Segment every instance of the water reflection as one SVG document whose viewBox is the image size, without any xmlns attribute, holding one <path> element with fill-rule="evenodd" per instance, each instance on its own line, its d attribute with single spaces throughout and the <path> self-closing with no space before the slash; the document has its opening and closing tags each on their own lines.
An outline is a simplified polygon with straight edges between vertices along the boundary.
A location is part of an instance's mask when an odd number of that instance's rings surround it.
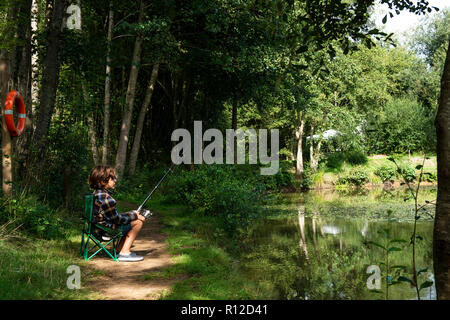
<svg viewBox="0 0 450 320">
<path fill-rule="evenodd" d="M 408 282 L 386 287 L 386 270 L 389 265 L 389 275 L 395 279 L 401 275 L 411 278 L 411 270 L 412 252 L 409 243 L 413 228 L 412 222 L 406 220 L 411 208 L 401 192 L 388 197 L 388 201 L 373 201 L 380 198 L 380 190 L 373 190 L 368 192 L 337 197 L 327 194 L 328 200 L 322 200 L 324 194 L 290 195 L 282 201 L 283 210 L 290 213 L 268 219 L 256 225 L 243 254 L 243 266 L 249 276 L 254 279 L 265 297 L 276 299 L 386 299 L 386 290 L 390 291 L 388 299 L 416 299 L 415 289 Z M 416 242 L 416 270 L 429 269 L 420 275 L 419 284 L 429 279 L 433 279 L 432 268 L 432 221 L 418 221 L 417 232 L 423 239 Z M 378 293 L 369 290 L 366 283 L 369 276 L 366 272 L 369 265 L 378 265 L 382 273 L 382 285 Z M 380 248 L 367 242 L 372 241 L 384 245 L 388 239 L 402 239 L 406 242 L 396 242 L 395 247 L 402 250 L 390 252 L 387 264 L 385 252 Z M 380 218 L 387 208 L 396 208 L 395 215 L 404 218 L 398 222 L 390 223 L 385 219 L 374 219 L 373 212 L 379 212 Z M 435 299 L 434 286 L 421 290 L 421 299 Z M 360 213 L 363 207 L 368 208 L 368 217 Z M 428 195 L 431 200 L 434 191 L 430 190 Z M 304 201 L 298 202 L 299 196 Z M 352 197 L 350 201 L 344 197 Z M 319 202 L 316 197 L 322 197 Z"/>
</svg>

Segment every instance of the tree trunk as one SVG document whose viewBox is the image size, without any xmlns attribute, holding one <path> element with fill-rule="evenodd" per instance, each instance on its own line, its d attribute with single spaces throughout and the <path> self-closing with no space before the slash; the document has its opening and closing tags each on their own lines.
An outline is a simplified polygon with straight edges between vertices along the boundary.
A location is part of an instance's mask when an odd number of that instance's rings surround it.
<svg viewBox="0 0 450 320">
<path fill-rule="evenodd" d="M 11 157 L 12 153 L 11 142 L 11 138 L 8 130 L 6 126 L 5 121 L 3 114 L 3 106 L 2 109 L 2 189 L 4 195 L 10 195 L 12 191 L 12 174 Z M 9 64 L 8 55 L 5 50 L 0 50 L 0 100 L 2 105 L 8 94 L 8 83 L 10 79 L 9 68 Z"/>
<path fill-rule="evenodd" d="M 310 156 L 310 167 L 313 168 L 314 166 L 314 145 L 313 141 L 314 131 L 314 122 L 312 122 L 311 125 L 309 146 Z"/>
<path fill-rule="evenodd" d="M 174 129 L 178 129 L 182 125 L 183 105 L 184 107 L 183 100 L 183 92 L 185 92 L 186 85 L 186 81 L 183 75 L 182 79 L 177 73 L 173 72 L 171 74 L 171 83 L 172 95 L 171 99 L 172 103 L 172 110 L 174 121 Z M 173 142 L 174 146 L 177 142 Z M 181 84 L 181 91 L 180 88 L 180 82 Z"/>
<path fill-rule="evenodd" d="M 310 136 L 310 166 L 312 170 L 316 171 L 318 167 L 319 157 L 320 150 L 322 141 L 322 136 L 319 137 L 319 140 L 315 146 L 314 145 L 314 138 L 313 140 L 314 132 L 314 124 L 312 124 Z"/>
<path fill-rule="evenodd" d="M 321 145 L 322 141 L 323 141 L 321 136 L 319 139 L 319 141 L 315 147 L 314 154 L 314 156 L 312 166 L 313 170 L 316 171 L 318 167 L 319 158 Z"/>
<path fill-rule="evenodd" d="M 126 104 L 123 116 L 118 147 L 115 164 L 115 168 L 118 176 L 122 176 L 124 173 L 129 137 L 130 126 L 132 118 L 138 73 L 139 69 L 143 38 L 139 36 L 137 36 L 135 43 L 129 80 L 126 97 Z M 144 8 L 143 0 L 140 3 L 140 9 L 138 21 L 141 24 L 143 20 Z"/>
<path fill-rule="evenodd" d="M 32 132 L 31 120 L 32 116 L 31 99 L 31 16 L 32 0 L 25 0 L 17 3 L 14 7 L 12 18 L 7 20 L 15 19 L 14 30 L 15 28 L 14 37 L 18 44 L 11 52 L 10 67 L 10 72 L 12 83 L 12 89 L 19 91 L 25 103 L 27 116 L 25 132 L 21 135 L 20 139 L 12 139 L 13 144 L 12 147 L 15 152 L 14 176 L 18 176 L 23 172 L 28 151 L 28 145 L 31 140 Z"/>
<path fill-rule="evenodd" d="M 31 113 L 31 121 L 33 116 L 35 113 L 35 109 L 38 102 L 38 95 L 39 87 L 37 78 L 38 70 L 37 65 L 38 57 L 37 52 L 33 52 L 31 59 L 31 100 L 29 108 Z M 34 36 L 37 32 L 38 14 L 38 5 L 37 0 L 32 0 L 31 19 L 31 27 L 32 33 Z M 33 120 L 32 126 L 34 131 L 35 127 L 35 123 Z"/>
<path fill-rule="evenodd" d="M 303 159 L 302 144 L 304 125 L 305 111 L 300 111 L 297 116 L 298 120 L 298 127 L 296 131 L 296 137 L 298 141 L 297 144 L 297 150 L 296 169 L 296 176 L 301 179 L 303 178 L 304 167 L 303 164 Z"/>
<path fill-rule="evenodd" d="M 232 129 L 236 131 L 237 129 L 237 99 L 235 99 L 233 100 L 232 113 Z"/>
<path fill-rule="evenodd" d="M 60 67 L 60 59 L 59 55 L 60 47 L 60 42 L 63 18 L 66 1 L 55 0 L 53 4 L 53 8 L 50 15 L 50 20 L 48 25 L 47 48 L 46 55 L 43 60 L 43 65 L 42 80 L 39 95 L 39 108 L 36 117 L 36 128 L 33 135 L 33 141 L 35 145 L 33 151 L 32 165 L 35 167 L 34 174 L 36 175 L 40 170 L 45 161 L 46 155 L 46 149 L 47 135 L 50 125 L 51 118 L 54 110 Z"/>
<path fill-rule="evenodd" d="M 110 55 L 111 51 L 111 44 L 113 31 L 114 19 L 114 12 L 112 9 L 112 1 L 110 1 L 109 19 L 108 30 L 108 36 L 107 34 L 108 43 L 106 59 L 106 66 L 105 89 L 104 114 L 104 130 L 103 135 L 102 158 L 102 164 L 106 165 L 108 161 L 109 144 L 110 118 L 111 87 L 111 59 Z"/>
<path fill-rule="evenodd" d="M 130 176 L 134 176 L 139 151 L 143 128 L 144 121 L 147 110 L 150 104 L 159 69 L 159 64 L 155 64 L 153 67 L 151 78 L 148 85 L 146 92 L 145 98 L 139 114 L 136 130 L 135 136 L 130 156 L 130 161 L 129 172 Z"/>
<path fill-rule="evenodd" d="M 96 166 L 99 162 L 99 158 L 97 146 L 97 136 L 94 123 L 94 114 L 93 114 L 89 96 L 89 93 L 84 82 L 84 80 L 82 80 L 82 85 L 83 97 L 85 104 L 89 106 L 89 110 L 87 113 L 88 134 L 89 134 L 90 145 L 94 163 Z"/>
<path fill-rule="evenodd" d="M 435 279 L 435 283 L 437 294 L 437 299 L 446 300 L 450 300 L 450 196 L 450 44 L 449 42 L 441 83 L 441 88 L 439 105 L 435 121 L 437 140 L 437 163 L 438 185 L 433 241 L 433 255 Z"/>
<path fill-rule="evenodd" d="M 62 180 L 63 184 L 63 193 L 65 205 L 68 208 L 71 200 L 72 189 L 71 187 L 72 175 L 72 171 L 70 165 L 71 164 L 67 164 L 64 169 L 63 174 Z"/>
</svg>

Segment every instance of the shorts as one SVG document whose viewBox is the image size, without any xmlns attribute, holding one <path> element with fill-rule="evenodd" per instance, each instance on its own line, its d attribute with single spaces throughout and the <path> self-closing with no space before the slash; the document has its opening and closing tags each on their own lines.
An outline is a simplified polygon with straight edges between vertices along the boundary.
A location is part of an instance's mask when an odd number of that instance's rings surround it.
<svg viewBox="0 0 450 320">
<path fill-rule="evenodd" d="M 121 230 L 122 234 L 122 235 L 126 235 L 129 231 L 131 231 L 132 228 L 130 223 L 126 224 L 120 225 L 118 229 Z"/>
</svg>

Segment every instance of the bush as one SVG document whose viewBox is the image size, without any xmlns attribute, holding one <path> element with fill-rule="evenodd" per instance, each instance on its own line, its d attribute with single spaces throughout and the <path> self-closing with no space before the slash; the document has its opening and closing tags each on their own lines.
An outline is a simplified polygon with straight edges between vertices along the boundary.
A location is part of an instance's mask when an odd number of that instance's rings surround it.
<svg viewBox="0 0 450 320">
<path fill-rule="evenodd" d="M 229 166 L 211 165 L 197 166 L 194 171 L 184 171 L 170 178 L 165 196 L 165 202 L 183 203 L 200 213 L 207 215 L 219 217 L 222 222 L 224 230 L 230 235 L 235 235 L 235 232 L 248 226 L 252 220 L 258 218 L 261 214 L 261 204 L 266 202 L 268 198 L 266 194 L 267 189 L 259 176 L 249 175 L 247 176 L 235 174 L 235 170 L 250 170 L 249 168 Z"/>
<path fill-rule="evenodd" d="M 437 180 L 437 174 L 435 173 L 428 172 L 424 172 L 423 175 L 423 181 L 430 182 L 436 182 Z"/>
<path fill-rule="evenodd" d="M 351 171 L 346 174 L 339 176 L 338 181 L 337 179 L 337 184 L 342 185 L 346 185 L 361 186 L 368 182 L 369 177 L 368 176 L 367 172 L 361 169 L 352 169 Z"/>
<path fill-rule="evenodd" d="M 305 165 L 303 174 L 300 185 L 301 189 L 301 190 L 305 191 L 311 189 L 314 183 L 314 171 L 308 166 L 306 166 Z"/>
<path fill-rule="evenodd" d="M 397 174 L 400 179 L 404 179 L 407 182 L 411 182 L 415 180 L 416 178 L 415 168 L 411 166 L 412 165 L 408 163 L 406 164 L 401 164 L 397 169 Z"/>
<path fill-rule="evenodd" d="M 328 168 L 337 170 L 341 170 L 344 162 L 347 162 L 353 165 L 362 165 L 367 163 L 368 159 L 366 155 L 363 151 L 357 150 L 351 150 L 353 151 L 341 152 L 337 152 L 333 153 L 327 157 L 327 161 L 326 164 Z"/>
<path fill-rule="evenodd" d="M 327 161 L 326 164 L 328 168 L 337 170 L 341 170 L 342 167 L 345 160 L 345 155 L 341 152 L 336 152 L 331 154 L 327 157 Z"/>
<path fill-rule="evenodd" d="M 23 197 L 20 199 L 2 199 L 0 206 L 0 224 L 11 222 L 9 226 L 11 230 L 16 228 L 31 236 L 35 236 L 44 239 L 56 239 L 65 237 L 67 228 L 69 223 L 63 219 L 57 210 L 48 207 L 32 197 Z"/>
<path fill-rule="evenodd" d="M 382 165 L 375 170 L 374 174 L 381 178 L 381 179 L 383 182 L 388 181 L 392 181 L 395 176 L 395 168 L 391 166 L 388 166 Z"/>
<path fill-rule="evenodd" d="M 399 153 L 406 153 L 410 151 L 428 150 L 435 145 L 435 134 L 433 127 L 434 112 L 430 112 L 414 99 L 406 98 L 402 97 L 393 99 L 387 103 L 384 110 L 377 121 L 372 124 L 367 131 L 367 143 L 370 148 L 370 153 L 382 153 L 386 154 Z"/>
<path fill-rule="evenodd" d="M 354 150 L 347 152 L 345 155 L 346 161 L 353 165 L 359 165 L 366 164 L 368 161 L 367 155 L 362 151 L 358 150 Z"/>
</svg>

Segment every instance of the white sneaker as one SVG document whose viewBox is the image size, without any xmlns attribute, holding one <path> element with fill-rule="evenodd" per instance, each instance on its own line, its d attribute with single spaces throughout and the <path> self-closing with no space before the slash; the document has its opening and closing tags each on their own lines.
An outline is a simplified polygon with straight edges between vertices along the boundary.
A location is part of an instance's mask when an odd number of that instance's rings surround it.
<svg viewBox="0 0 450 320">
<path fill-rule="evenodd" d="M 118 255 L 118 260 L 122 262 L 135 262 L 140 261 L 144 259 L 142 256 L 140 256 L 133 252 L 132 251 L 129 255 L 125 255 L 121 254 Z"/>
</svg>

